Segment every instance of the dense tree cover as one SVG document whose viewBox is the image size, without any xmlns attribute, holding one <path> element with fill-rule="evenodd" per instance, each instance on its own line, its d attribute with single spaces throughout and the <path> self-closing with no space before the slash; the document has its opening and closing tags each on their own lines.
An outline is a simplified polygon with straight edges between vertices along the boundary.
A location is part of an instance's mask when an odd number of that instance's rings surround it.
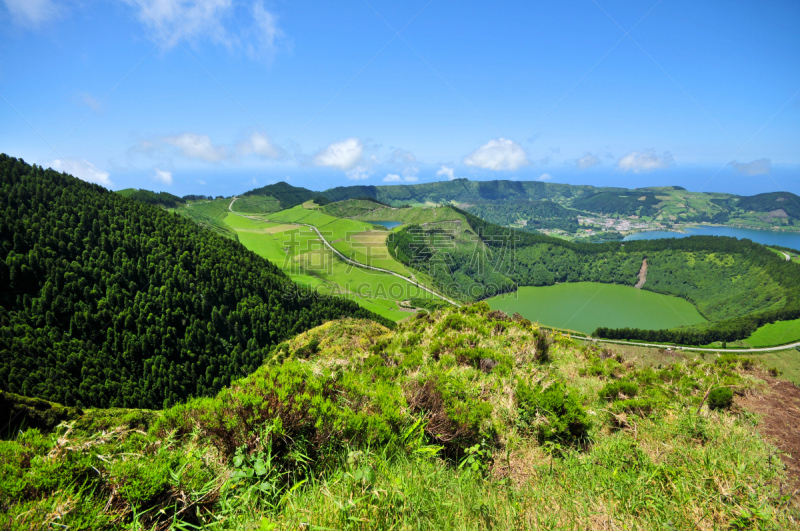
<svg viewBox="0 0 800 531">
<path fill-rule="evenodd" d="M 177 208 L 185 203 L 185 199 L 166 192 L 154 192 L 142 189 L 125 189 L 117 192 L 125 197 L 153 205 L 159 205 L 168 208 Z"/>
<path fill-rule="evenodd" d="M 280 182 L 252 190 L 246 193 L 245 196 L 251 195 L 270 196 L 279 201 L 281 209 L 287 209 L 311 200 L 321 193 L 312 191 L 302 187 L 296 187 L 284 182 Z"/>
<path fill-rule="evenodd" d="M 772 193 L 765 193 L 747 197 L 741 197 L 736 204 L 736 207 L 745 211 L 768 212 L 774 211 L 780 209 L 784 210 L 791 219 L 800 220 L 800 196 L 787 192 L 774 192 Z"/>
<path fill-rule="evenodd" d="M 329 320 L 345 316 L 363 316 L 386 322 L 349 300 L 301 293 L 277 267 L 231 240 L 222 238 L 173 213 L 130 199 L 74 178 L 0 154 L 0 390 L 53 400 L 72 406 L 115 406 L 156 408 L 193 396 L 211 394 L 258 367 L 272 344 Z"/>
<path fill-rule="evenodd" d="M 209 201 L 214 199 L 213 196 L 200 195 L 194 194 L 188 194 L 190 195 L 186 195 L 181 198 L 184 202 L 187 201 L 194 201 L 209 200 Z"/>
<path fill-rule="evenodd" d="M 512 290 L 523 285 L 541 286 L 564 282 L 589 281 L 634 286 L 644 258 L 649 262 L 645 289 L 660 293 L 678 296 L 693 302 L 710 323 L 663 331 L 619 330 L 600 329 L 597 333 L 605 337 L 631 338 L 696 344 L 722 340 L 729 341 L 746 337 L 764 323 L 800 317 L 800 269 L 764 247 L 747 240 L 718 237 L 699 237 L 590 244 L 570 242 L 537 234 L 515 231 L 485 221 L 459 209 L 454 209 L 465 216 L 469 226 L 458 223 L 428 227 L 412 226 L 401 229 L 389 243 L 390 252 L 400 261 L 429 273 L 440 288 L 449 295 L 464 300 L 475 300 Z"/>
<path fill-rule="evenodd" d="M 576 211 L 568 209 L 552 201 L 513 200 L 515 201 L 495 202 L 481 201 L 463 208 L 474 215 L 491 223 L 506 226 L 515 224 L 522 220 L 526 222 L 524 229 L 559 229 L 569 232 L 575 232 L 579 226 Z"/>
<path fill-rule="evenodd" d="M 644 193 L 632 190 L 626 191 L 604 192 L 578 198 L 572 204 L 573 208 L 594 212 L 609 214 L 651 216 L 657 213 L 655 206 L 660 202 L 654 193 Z"/>
</svg>

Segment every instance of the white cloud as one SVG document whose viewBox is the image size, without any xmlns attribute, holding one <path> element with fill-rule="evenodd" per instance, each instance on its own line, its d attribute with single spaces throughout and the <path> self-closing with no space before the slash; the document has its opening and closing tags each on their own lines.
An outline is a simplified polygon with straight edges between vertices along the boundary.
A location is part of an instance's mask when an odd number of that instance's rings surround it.
<svg viewBox="0 0 800 531">
<path fill-rule="evenodd" d="M 440 169 L 436 172 L 436 176 L 446 176 L 449 180 L 453 180 L 456 178 L 454 174 L 454 168 L 442 165 Z"/>
<path fill-rule="evenodd" d="M 253 2 L 253 22 L 252 39 L 247 45 L 247 52 L 250 57 L 255 58 L 260 58 L 270 61 L 274 58 L 277 53 L 278 48 L 276 42 L 284 36 L 283 32 L 277 27 L 276 17 L 265 9 L 262 1 Z"/>
<path fill-rule="evenodd" d="M 34 27 L 54 17 L 59 14 L 60 8 L 54 4 L 51 0 L 3 0 L 4 3 L 11 16 L 14 23 L 30 27 Z"/>
<path fill-rule="evenodd" d="M 128 4 L 138 10 L 138 19 L 146 27 L 152 38 L 158 42 L 163 41 L 163 46 L 170 49 L 181 40 L 194 40 L 201 35 L 215 42 L 229 46 L 233 44 L 231 37 L 223 26 L 223 21 L 233 8 L 233 0 L 205 0 L 198 3 L 193 0 L 126 0 Z"/>
<path fill-rule="evenodd" d="M 277 43 L 284 35 L 277 25 L 275 15 L 266 10 L 261 0 L 253 1 L 248 12 L 249 19 L 243 23 L 240 16 L 242 12 L 236 13 L 237 3 L 232 0 L 204 0 L 200 2 L 193 0 L 124 0 L 138 12 L 137 17 L 144 26 L 152 39 L 160 43 L 166 48 L 174 47 L 180 41 L 196 42 L 200 40 L 208 40 L 231 49 L 243 49 L 250 57 L 270 61 L 278 51 Z"/>
<path fill-rule="evenodd" d="M 70 174 L 83 180 L 89 182 L 99 184 L 106 187 L 110 187 L 113 183 L 109 180 L 109 173 L 101 170 L 85 159 L 55 159 L 51 165 L 54 170 Z"/>
<path fill-rule="evenodd" d="M 172 185 L 172 172 L 156 168 L 155 173 L 153 177 L 154 180 L 162 183 L 168 185 Z"/>
<path fill-rule="evenodd" d="M 192 133 L 185 133 L 183 134 L 169 137 L 165 137 L 164 141 L 180 149 L 181 153 L 184 157 L 198 159 L 213 162 L 219 161 L 226 157 L 226 150 L 224 146 L 214 146 L 208 135 L 200 135 Z"/>
<path fill-rule="evenodd" d="M 464 164 L 490 170 L 515 170 L 518 168 L 529 164 L 526 153 L 520 145 L 508 139 L 501 138 L 491 140 L 464 158 Z"/>
<path fill-rule="evenodd" d="M 268 137 L 261 133 L 257 132 L 252 134 L 248 140 L 239 145 L 239 153 L 246 155 L 252 153 L 260 156 L 273 158 L 277 157 L 280 152 L 280 150 L 274 146 Z"/>
<path fill-rule="evenodd" d="M 538 177 L 539 182 L 540 181 L 547 181 L 552 180 L 552 176 L 550 174 L 546 173 L 545 173 Z"/>
<path fill-rule="evenodd" d="M 673 159 L 671 153 L 666 152 L 660 157 L 656 154 L 654 150 L 650 149 L 640 152 L 634 151 L 622 157 L 618 162 L 618 169 L 625 171 L 632 171 L 635 173 L 641 173 L 666 168 L 672 165 Z"/>
<path fill-rule="evenodd" d="M 582 157 L 576 160 L 576 164 L 578 168 L 582 170 L 591 168 L 601 163 L 600 158 L 596 155 L 588 152 Z"/>
<path fill-rule="evenodd" d="M 79 95 L 82 102 L 84 104 L 88 107 L 93 111 L 98 111 L 96 112 L 102 111 L 101 102 L 88 93 L 80 93 Z"/>
<path fill-rule="evenodd" d="M 359 165 L 345 172 L 348 179 L 355 180 L 363 180 L 368 178 L 372 175 L 372 171 L 370 167 L 365 165 Z"/>
<path fill-rule="evenodd" d="M 401 176 L 397 174 L 388 174 L 384 177 L 383 182 L 414 182 L 418 181 L 418 177 L 411 175 L 405 176 Z"/>
<path fill-rule="evenodd" d="M 416 158 L 414 154 L 409 151 L 401 149 L 395 149 L 391 156 L 391 161 L 396 165 L 412 165 L 416 163 Z"/>
<path fill-rule="evenodd" d="M 760 159 L 754 160 L 748 163 L 740 163 L 736 161 L 733 161 L 729 164 L 739 172 L 748 175 L 761 175 L 770 173 L 771 169 L 771 160 L 767 158 L 762 158 Z"/>
<path fill-rule="evenodd" d="M 365 146 L 361 140 L 355 137 L 351 137 L 342 141 L 332 143 L 316 155 L 314 159 L 314 164 L 318 166 L 338 168 L 344 171 L 353 170 L 361 161 Z M 367 177 L 352 177 L 347 177 L 358 179 Z"/>
</svg>

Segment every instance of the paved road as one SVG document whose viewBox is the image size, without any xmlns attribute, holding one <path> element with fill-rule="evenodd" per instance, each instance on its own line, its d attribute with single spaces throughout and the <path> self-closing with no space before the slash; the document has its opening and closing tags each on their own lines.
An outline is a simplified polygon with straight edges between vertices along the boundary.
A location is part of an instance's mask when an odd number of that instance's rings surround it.
<svg viewBox="0 0 800 531">
<path fill-rule="evenodd" d="M 799 342 L 773 347 L 742 349 L 738 348 L 727 348 L 727 349 L 691 347 L 690 346 L 678 347 L 674 345 L 659 344 L 641 343 L 613 340 L 597 339 L 589 337 L 571 336 L 574 339 L 580 339 L 605 343 L 639 346 L 658 348 L 670 348 L 676 350 L 711 352 L 746 353 L 779 351 L 789 349 L 800 346 Z"/>
<path fill-rule="evenodd" d="M 315 226 L 296 222 L 292 222 L 289 224 L 305 226 L 310 228 L 316 232 L 321 241 L 337 255 L 341 259 L 345 262 L 360 268 L 372 270 L 393 275 L 417 287 L 460 308 L 460 304 L 442 295 L 411 279 L 393 271 L 361 263 L 348 258 L 336 249 L 326 240 Z M 234 197 L 229 206 L 229 211 L 242 217 L 247 217 L 232 210 L 232 205 L 238 198 Z"/>
</svg>

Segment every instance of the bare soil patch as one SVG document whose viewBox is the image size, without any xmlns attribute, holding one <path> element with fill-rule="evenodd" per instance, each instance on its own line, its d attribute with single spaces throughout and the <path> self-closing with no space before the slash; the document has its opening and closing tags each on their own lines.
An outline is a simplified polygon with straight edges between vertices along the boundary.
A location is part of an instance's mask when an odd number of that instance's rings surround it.
<svg viewBox="0 0 800 531">
<path fill-rule="evenodd" d="M 736 398 L 736 404 L 750 411 L 761 415 L 762 419 L 757 428 L 761 435 L 782 451 L 781 458 L 787 469 L 788 478 L 793 489 L 800 489 L 800 388 L 793 383 L 771 377 L 765 374 L 758 374 L 769 385 L 765 392 Z"/>
<path fill-rule="evenodd" d="M 642 265 L 640 270 L 638 274 L 638 281 L 635 287 L 640 290 L 644 285 L 646 281 L 647 269 L 648 265 L 646 259 L 643 259 Z"/>
</svg>

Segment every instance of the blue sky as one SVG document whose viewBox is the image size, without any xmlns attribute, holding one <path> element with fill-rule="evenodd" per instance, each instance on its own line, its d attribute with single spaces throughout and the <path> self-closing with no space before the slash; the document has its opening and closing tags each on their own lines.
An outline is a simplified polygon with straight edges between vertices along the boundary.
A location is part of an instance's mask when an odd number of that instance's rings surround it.
<svg viewBox="0 0 800 531">
<path fill-rule="evenodd" d="M 347 0 L 327 3 L 254 0 L 139 0 L 106 1 L 2 0 L 0 7 L 0 151 L 118 189 L 132 187 L 187 193 L 231 195 L 280 180 L 314 189 L 353 184 L 417 183 L 452 178 L 542 180 L 580 184 L 627 186 L 680 185 L 692 190 L 748 194 L 779 190 L 800 191 L 800 2 L 724 2 L 652 1 L 488 2 Z"/>
</svg>

